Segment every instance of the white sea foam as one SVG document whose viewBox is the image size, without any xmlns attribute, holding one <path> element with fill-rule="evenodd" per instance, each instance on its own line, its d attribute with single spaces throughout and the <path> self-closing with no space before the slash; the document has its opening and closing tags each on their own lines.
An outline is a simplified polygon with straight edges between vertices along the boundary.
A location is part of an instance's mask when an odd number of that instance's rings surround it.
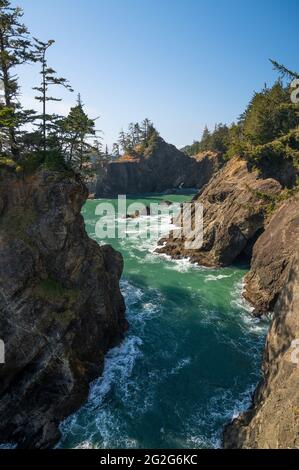
<svg viewBox="0 0 299 470">
<path fill-rule="evenodd" d="M 109 448 L 113 447 L 136 448 L 145 444 L 138 427 L 143 419 L 151 419 L 149 414 L 159 412 L 159 402 L 165 398 L 158 395 L 166 382 L 180 380 L 180 373 L 187 374 L 193 360 L 181 348 L 188 336 L 188 323 L 178 339 L 176 328 L 172 329 L 172 322 L 167 328 L 167 300 L 159 290 L 135 284 L 126 280 L 122 280 L 121 289 L 125 298 L 130 329 L 124 342 L 107 354 L 103 376 L 93 383 L 90 392 L 89 400 L 81 410 L 66 421 L 62 427 L 66 439 L 70 439 L 77 448 Z M 180 414 L 180 403 L 172 403 L 181 427 L 179 432 L 168 429 L 162 417 L 157 433 L 165 443 L 181 447 L 220 447 L 220 434 L 224 424 L 250 405 L 251 392 L 258 380 L 258 375 L 252 372 L 252 378 L 246 382 L 254 384 L 246 391 L 238 394 L 232 385 L 229 390 L 206 382 L 211 388 L 211 398 L 205 402 L 201 401 L 201 390 L 199 390 L 199 400 L 190 403 L 194 408 L 193 412 L 183 417 Z M 250 316 L 251 307 L 242 299 L 242 283 L 237 283 L 231 297 L 231 312 L 224 313 L 216 307 L 204 305 L 200 307 L 198 325 L 204 325 L 209 322 L 215 325 L 214 331 L 220 343 L 226 343 L 232 351 L 236 351 L 244 361 L 259 361 L 264 334 L 263 325 Z M 222 288 L 221 280 L 235 275 L 229 271 L 219 272 L 192 264 L 189 259 L 174 260 L 166 255 L 157 255 L 154 251 L 157 245 L 155 240 L 148 238 L 142 238 L 130 227 L 130 238 L 117 241 L 121 247 L 134 261 L 137 274 L 141 272 L 140 263 L 159 263 L 163 257 L 166 261 L 161 267 L 164 271 L 169 269 L 179 272 L 204 272 L 197 277 L 202 282 L 220 282 L 212 288 Z M 159 326 L 164 326 L 165 345 L 155 350 L 155 335 L 160 335 Z M 200 291 L 190 287 L 190 305 L 200 301 Z M 176 316 L 185 310 L 178 305 L 178 311 L 174 307 L 173 316 L 169 321 L 179 321 Z M 171 226 L 169 219 L 163 226 L 167 233 Z M 239 333 L 230 335 L 231 326 L 234 332 L 239 328 Z"/>
<path fill-rule="evenodd" d="M 225 423 L 229 423 L 230 421 L 249 408 L 252 400 L 252 396 L 255 386 L 251 385 L 248 389 L 240 393 L 238 398 L 234 398 L 234 395 L 231 390 L 220 390 L 208 401 L 205 412 L 202 409 L 195 411 L 191 418 L 186 422 L 186 441 L 187 447 L 204 448 L 221 448 L 221 441 L 223 426 Z M 205 427 L 206 431 L 204 435 L 197 433 L 198 423 L 200 423 Z"/>
<path fill-rule="evenodd" d="M 241 317 L 244 327 L 254 333 L 265 335 L 269 326 L 269 319 L 263 318 L 257 318 L 252 315 L 254 309 L 250 303 L 245 299 L 243 295 L 245 283 L 244 285 L 244 279 L 237 283 L 232 291 L 232 299 L 231 304 L 233 308 L 237 308 L 245 312 Z"/>
<path fill-rule="evenodd" d="M 232 277 L 232 274 L 228 275 L 223 274 L 213 275 L 212 274 L 205 277 L 205 282 L 208 282 L 221 280 L 223 279 Z"/>
<path fill-rule="evenodd" d="M 92 384 L 89 400 L 95 400 L 98 406 L 101 404 L 111 389 L 112 385 L 117 380 L 126 396 L 127 394 L 128 380 L 131 375 L 137 358 L 142 356 L 142 349 L 141 351 L 142 342 L 141 338 L 135 336 L 127 337 L 120 346 L 113 349 L 106 355 L 104 372 L 102 377 Z"/>
<path fill-rule="evenodd" d="M 188 366 L 191 362 L 191 358 L 189 357 L 179 360 L 176 366 L 170 370 L 170 374 L 172 375 L 176 374 L 182 369 Z"/>
<path fill-rule="evenodd" d="M 232 291 L 232 298 L 231 305 L 234 307 L 240 308 L 245 310 L 251 313 L 254 309 L 246 300 L 243 295 L 245 283 L 244 285 L 244 279 L 242 279 L 242 280 L 236 283 L 235 287 Z"/>
</svg>

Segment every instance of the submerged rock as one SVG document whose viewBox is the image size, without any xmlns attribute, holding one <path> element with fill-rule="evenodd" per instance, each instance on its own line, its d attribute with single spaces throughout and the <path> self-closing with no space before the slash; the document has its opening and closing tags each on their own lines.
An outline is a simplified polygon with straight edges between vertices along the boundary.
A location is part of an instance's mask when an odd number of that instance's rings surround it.
<svg viewBox="0 0 299 470">
<path fill-rule="evenodd" d="M 60 438 L 59 422 L 79 408 L 87 398 L 90 381 L 101 374 L 105 352 L 120 341 L 127 327 L 124 302 L 118 286 L 123 267 L 122 256 L 109 246 L 101 247 L 87 236 L 80 211 L 88 195 L 87 189 L 78 178 L 51 172 L 42 172 L 24 179 L 11 176 L 0 184 L 0 197 L 3 202 L 3 208 L 0 219 L 0 337 L 5 342 L 6 363 L 0 366 L 0 442 L 14 442 L 23 448 L 46 448 L 54 446 Z"/>
</svg>

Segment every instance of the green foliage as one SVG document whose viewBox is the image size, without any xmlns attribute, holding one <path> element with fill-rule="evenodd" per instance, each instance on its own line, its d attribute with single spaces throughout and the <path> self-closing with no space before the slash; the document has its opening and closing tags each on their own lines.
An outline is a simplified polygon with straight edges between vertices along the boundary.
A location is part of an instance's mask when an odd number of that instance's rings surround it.
<svg viewBox="0 0 299 470">
<path fill-rule="evenodd" d="M 263 145 L 259 145 L 251 147 L 245 154 L 248 160 L 253 161 L 258 168 L 261 164 L 266 162 L 276 164 L 283 161 L 287 159 L 291 161 L 295 167 L 299 167 L 299 128 L 289 132 L 285 135 L 268 143 Z"/>
<path fill-rule="evenodd" d="M 53 171 L 66 171 L 71 169 L 69 168 L 65 162 L 63 155 L 56 150 L 51 150 L 53 151 L 47 151 L 45 154 L 44 159 L 44 163 L 43 165 L 45 169 Z"/>
<path fill-rule="evenodd" d="M 41 151 L 30 154 L 22 158 L 19 162 L 19 166 L 23 174 L 32 174 L 41 169 L 44 169 L 52 171 L 65 172 L 71 172 L 71 168 L 67 165 L 62 154 L 58 151 L 54 149 L 55 150 L 49 150 L 45 152 Z"/>
<path fill-rule="evenodd" d="M 118 141 L 113 147 L 117 149 L 119 153 L 121 149 L 125 154 L 127 153 L 131 155 L 138 154 L 142 154 L 153 150 L 157 142 L 159 135 L 153 124 L 150 120 L 146 118 L 140 123 L 130 123 L 129 126 L 128 131 L 121 130 Z"/>
<path fill-rule="evenodd" d="M 279 167 L 283 169 L 286 161 L 295 169 L 299 169 L 299 105 L 291 102 L 291 89 L 289 85 L 284 85 L 280 79 L 270 88 L 265 86 L 261 92 L 255 93 L 245 111 L 240 117 L 237 123 L 234 123 L 229 127 L 218 124 L 213 132 L 209 131 L 207 126 L 204 130 L 201 140 L 184 149 L 187 154 L 193 155 L 206 150 L 221 152 L 227 159 L 237 156 L 246 158 L 250 165 L 262 172 L 269 172 L 272 166 L 279 173 Z M 273 63 L 281 75 L 292 77 L 298 76 L 277 63 Z"/>
<path fill-rule="evenodd" d="M 19 94 L 18 76 L 16 70 L 17 67 L 26 63 L 34 61 L 34 57 L 32 51 L 31 39 L 28 31 L 26 27 L 22 22 L 23 12 L 19 7 L 12 7 L 10 0 L 0 0 L 0 79 L 3 86 L 4 94 L 0 118 L 1 142 L 0 150 L 11 153 L 16 160 L 19 158 L 18 135 L 21 126 L 27 124 L 27 119 L 28 115 L 21 112 L 21 106 L 18 98 Z"/>
<path fill-rule="evenodd" d="M 198 153 L 206 151 L 218 152 L 224 154 L 228 151 L 229 145 L 229 135 L 230 131 L 229 127 L 221 123 L 217 124 L 212 132 L 205 126 L 202 136 L 200 141 L 196 141 L 190 146 L 188 146 L 182 149 L 185 153 L 191 156 L 197 155 Z"/>
<path fill-rule="evenodd" d="M 298 105 L 292 103 L 290 99 L 290 91 L 289 87 L 284 87 L 280 81 L 275 83 L 271 89 L 266 87 L 259 93 L 255 93 L 245 112 L 241 117 L 240 122 L 245 141 L 253 145 L 262 145 L 280 137 L 294 128 L 299 125 Z"/>
<path fill-rule="evenodd" d="M 62 100 L 49 95 L 49 88 L 53 86 L 61 86 L 72 92 L 73 91 L 68 82 L 65 78 L 57 76 L 57 72 L 52 68 L 48 66 L 47 55 L 48 49 L 56 42 L 53 40 L 48 40 L 47 42 L 43 42 L 35 38 L 34 39 L 35 47 L 34 52 L 35 60 L 41 64 L 41 82 L 39 86 L 33 88 L 38 94 L 34 98 L 42 104 L 42 114 L 36 117 L 41 120 L 40 130 L 43 137 L 43 150 L 46 151 L 47 147 L 47 132 L 51 130 L 55 124 L 56 119 L 56 115 L 51 115 L 47 114 L 46 109 L 47 104 L 50 100 L 55 102 Z"/>
<path fill-rule="evenodd" d="M 289 79 L 299 78 L 299 74 L 296 72 L 292 71 L 283 65 L 274 60 L 270 59 L 271 64 L 272 63 L 274 70 L 276 70 L 282 78 L 288 77 Z"/>
<path fill-rule="evenodd" d="M 9 157 L 0 157 L 0 169 L 16 170 L 17 166 L 16 162 Z"/>
<path fill-rule="evenodd" d="M 96 136 L 95 120 L 89 118 L 89 116 L 85 113 L 83 104 L 80 95 L 78 95 L 77 105 L 71 108 L 68 116 L 59 122 L 60 129 L 64 136 L 63 139 L 63 147 L 65 156 L 67 161 L 72 164 L 74 168 L 81 170 L 84 164 L 89 163 L 91 154 L 97 155 L 100 149 L 98 146 L 92 146 L 89 142 L 89 138 Z M 108 150 L 106 147 L 106 154 L 108 154 Z"/>
<path fill-rule="evenodd" d="M 22 158 L 19 163 L 22 170 L 25 174 L 31 174 L 37 171 L 41 166 L 44 162 L 44 155 L 41 153 L 36 153 L 30 154 L 25 157 Z"/>
</svg>

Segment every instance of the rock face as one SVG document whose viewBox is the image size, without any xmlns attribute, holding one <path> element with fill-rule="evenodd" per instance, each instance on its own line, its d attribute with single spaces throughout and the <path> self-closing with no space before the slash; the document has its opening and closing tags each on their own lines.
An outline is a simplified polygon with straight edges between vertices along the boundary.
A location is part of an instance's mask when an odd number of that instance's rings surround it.
<svg viewBox="0 0 299 470">
<path fill-rule="evenodd" d="M 246 161 L 237 158 L 229 160 L 226 164 L 199 193 L 194 199 L 193 203 L 199 203 L 203 205 L 204 226 L 203 231 L 203 244 L 191 249 L 186 248 L 185 240 L 189 238 L 187 233 L 184 238 L 175 240 L 171 237 L 160 242 L 163 246 L 156 251 L 169 255 L 174 258 L 189 257 L 191 261 L 209 267 L 218 267 L 230 265 L 242 253 L 250 252 L 254 243 L 264 227 L 269 203 L 273 197 L 281 191 L 281 186 L 279 182 L 271 178 L 261 179 L 256 171 L 249 171 Z M 193 226 L 194 233 L 190 233 L 190 238 L 200 239 Z"/>
<path fill-rule="evenodd" d="M 105 352 L 119 341 L 127 327 L 124 302 L 119 289 L 119 281 L 123 266 L 122 256 L 109 246 L 100 247 L 87 236 L 80 210 L 88 195 L 86 187 L 77 178 L 50 172 L 46 172 L 22 179 L 11 176 L 0 184 L 1 213 L 0 218 L 0 337 L 5 343 L 6 362 L 0 366 L 0 442 L 14 442 L 23 448 L 51 448 L 59 439 L 58 422 L 79 408 L 87 397 L 90 381 L 100 375 Z"/>
<path fill-rule="evenodd" d="M 98 178 L 96 190 L 96 198 L 109 197 L 114 197 L 120 194 L 157 193 L 179 188 L 200 188 L 209 181 L 213 173 L 219 169 L 223 163 L 220 155 L 214 154 L 208 152 L 195 158 L 189 157 L 179 150 L 174 146 L 167 143 L 159 137 L 154 147 L 144 154 L 134 158 L 125 158 L 115 162 L 109 163 L 102 171 Z"/>
<path fill-rule="evenodd" d="M 263 449 L 292 448 L 299 448 L 299 390 L 298 386 L 299 370 L 298 366 L 299 358 L 299 250 L 298 242 L 293 248 L 294 256 L 287 269 L 285 285 L 274 308 L 274 319 L 268 335 L 263 365 L 263 371 L 264 379 L 255 393 L 251 409 L 240 416 L 227 426 L 224 433 L 223 444 L 225 448 L 259 448 Z"/>
<path fill-rule="evenodd" d="M 287 201 L 277 210 L 267 226 L 266 230 L 259 238 L 254 246 L 251 264 L 251 269 L 245 278 L 245 287 L 244 296 L 255 308 L 255 315 L 266 313 L 273 310 L 279 294 L 286 283 L 289 265 L 294 253 L 294 247 L 299 237 L 299 196 L 295 196 Z"/>
<path fill-rule="evenodd" d="M 272 169 L 268 166 L 263 172 L 249 168 L 244 160 L 235 158 L 228 161 L 225 165 L 197 195 L 192 202 L 202 204 L 204 217 L 203 234 L 203 244 L 199 235 L 201 227 L 196 228 L 194 209 L 188 219 L 190 230 L 180 239 L 173 237 L 161 240 L 161 246 L 157 251 L 175 258 L 189 257 L 191 261 L 201 265 L 221 267 L 229 265 L 244 253 L 251 257 L 251 269 L 245 279 L 245 298 L 254 305 L 256 316 L 273 309 L 274 319 L 268 335 L 263 364 L 264 379 L 255 392 L 251 408 L 226 427 L 222 444 L 226 448 L 299 448 L 299 391 L 298 387 L 299 373 L 299 200 L 298 193 L 276 208 L 284 186 L 292 186 L 292 171 L 282 172 L 280 176 L 276 167 Z M 195 243 L 192 250 L 187 247 L 186 241 Z M 181 223 L 179 217 L 175 222 L 178 227 Z"/>
</svg>

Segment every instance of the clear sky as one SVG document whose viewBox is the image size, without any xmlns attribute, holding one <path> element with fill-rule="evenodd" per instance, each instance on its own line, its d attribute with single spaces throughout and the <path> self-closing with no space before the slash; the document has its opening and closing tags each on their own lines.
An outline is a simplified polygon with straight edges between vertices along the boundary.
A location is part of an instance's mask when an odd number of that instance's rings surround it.
<svg viewBox="0 0 299 470">
<path fill-rule="evenodd" d="M 91 117 L 101 116 L 97 126 L 104 131 L 104 140 L 110 145 L 117 137 L 119 130 L 130 122 L 149 117 L 166 140 L 180 147 L 190 143 L 199 137 L 205 124 L 212 127 L 217 122 L 231 123 L 243 111 L 254 90 L 258 91 L 265 83 L 272 84 L 276 77 L 268 58 L 274 58 L 290 68 L 299 71 L 299 0 L 49 0 L 13 0 L 13 4 L 21 6 L 25 12 L 24 19 L 32 34 L 42 40 L 55 39 L 56 43 L 49 55 L 49 64 L 69 80 L 76 92 L 80 92 Z M 30 88 L 39 82 L 36 67 L 30 66 L 21 71 L 25 104 L 32 105 L 33 93 Z M 58 92 L 58 96 L 64 96 L 64 104 L 55 105 L 57 112 L 67 112 L 77 95 Z"/>
</svg>

